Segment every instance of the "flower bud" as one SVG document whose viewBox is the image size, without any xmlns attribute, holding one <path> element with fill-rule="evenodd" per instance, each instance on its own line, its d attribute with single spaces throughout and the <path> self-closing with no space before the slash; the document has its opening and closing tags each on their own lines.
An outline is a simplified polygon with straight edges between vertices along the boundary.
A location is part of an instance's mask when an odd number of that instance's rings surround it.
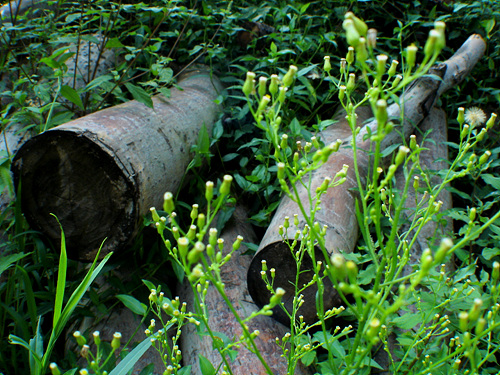
<svg viewBox="0 0 500 375">
<path fill-rule="evenodd" d="M 500 274 L 500 263 L 496 261 L 493 263 L 492 270 L 492 280 L 496 282 L 498 281 Z"/>
<path fill-rule="evenodd" d="M 324 56 L 324 63 L 323 70 L 328 73 L 332 68 L 331 65 L 330 56 Z"/>
<path fill-rule="evenodd" d="M 459 313 L 459 326 L 460 328 L 463 332 L 467 331 L 469 319 L 469 315 L 467 312 L 463 311 Z"/>
<path fill-rule="evenodd" d="M 487 132 L 487 129 L 486 128 L 482 128 L 480 132 L 478 133 L 480 134 L 477 134 L 476 138 L 478 141 L 482 141 L 484 138 Z"/>
<path fill-rule="evenodd" d="M 409 69 L 413 68 L 416 62 L 416 56 L 418 49 L 413 43 L 412 45 L 408 46 L 406 50 L 406 62 L 409 68 Z"/>
<path fill-rule="evenodd" d="M 346 71 L 347 63 L 345 58 L 341 58 L 340 63 L 340 73 L 342 74 L 346 73 Z"/>
<path fill-rule="evenodd" d="M 269 91 L 273 96 L 278 92 L 279 88 L 279 79 L 278 75 L 274 74 L 272 75 L 271 76 L 271 81 L 269 87 Z"/>
<path fill-rule="evenodd" d="M 255 87 L 254 81 L 256 76 L 255 73 L 251 72 L 247 72 L 246 77 L 242 90 L 245 95 L 248 96 L 253 93 L 253 92 L 255 89 L 254 85 Z"/>
<path fill-rule="evenodd" d="M 180 237 L 177 241 L 179 253 L 181 258 L 184 259 L 186 256 L 188 252 L 189 240 L 185 237 Z"/>
<path fill-rule="evenodd" d="M 348 47 L 348 52 L 346 56 L 346 60 L 348 64 L 352 64 L 354 61 L 354 48 L 351 46 Z"/>
<path fill-rule="evenodd" d="M 283 78 L 283 83 L 284 87 L 288 87 L 292 84 L 296 73 L 297 73 L 298 69 L 296 66 L 292 65 L 291 64 L 288 71 Z"/>
<path fill-rule="evenodd" d="M 464 116 L 465 111 L 465 108 L 463 107 L 459 107 L 458 110 L 457 120 L 460 126 L 461 125 L 464 123 L 465 119 L 465 114 Z"/>
<path fill-rule="evenodd" d="M 399 75 L 396 75 L 393 81 L 391 88 L 394 88 L 398 86 L 402 79 L 402 76 L 398 74 Z"/>
<path fill-rule="evenodd" d="M 376 106 L 376 112 L 375 116 L 377 121 L 378 127 L 383 128 L 386 123 L 388 118 L 387 107 L 387 102 L 383 99 L 381 99 L 377 101 Z"/>
<path fill-rule="evenodd" d="M 396 74 L 397 68 L 399 64 L 399 61 L 395 60 L 392 60 L 391 65 L 388 71 L 388 75 L 390 79 L 391 78 Z"/>
<path fill-rule="evenodd" d="M 347 12 L 345 15 L 345 19 L 349 19 L 352 20 L 357 31 L 361 36 L 365 36 L 367 35 L 368 27 L 364 21 L 357 17 L 351 12 Z"/>
<path fill-rule="evenodd" d="M 222 183 L 220 189 L 220 194 L 223 196 L 229 195 L 231 183 L 233 179 L 234 178 L 230 175 L 224 175 Z"/>
<path fill-rule="evenodd" d="M 492 151 L 487 150 L 479 159 L 479 166 L 480 166 L 486 163 L 490 157 L 492 153 L 490 152 Z"/>
<path fill-rule="evenodd" d="M 330 261 L 331 259 L 331 264 L 330 273 L 331 271 L 333 277 L 338 281 L 344 281 L 347 275 L 347 270 L 345 258 L 340 254 L 336 253 L 331 256 Z"/>
<path fill-rule="evenodd" d="M 476 321 L 479 317 L 482 305 L 483 305 L 483 301 L 479 298 L 475 298 L 477 299 L 474 299 L 474 303 L 470 310 L 469 311 L 469 320 L 472 321 Z"/>
<path fill-rule="evenodd" d="M 385 72 L 387 60 L 388 60 L 388 56 L 386 55 L 379 55 L 375 58 L 377 59 L 377 64 L 376 69 L 379 83 L 381 80 L 381 78 L 382 76 Z"/>
<path fill-rule="evenodd" d="M 367 35 L 366 39 L 367 45 L 370 49 L 374 49 L 376 47 L 377 37 L 377 30 L 373 28 L 369 28 L 367 32 Z"/>
<path fill-rule="evenodd" d="M 282 104 L 284 103 L 286 96 L 286 94 L 287 88 L 280 86 L 279 89 L 278 97 L 278 101 Z"/>
<path fill-rule="evenodd" d="M 355 47 L 359 44 L 359 40 L 361 36 L 356 28 L 354 23 L 353 20 L 349 19 L 345 19 L 343 22 L 342 26 L 345 30 L 346 34 L 347 43 L 351 46 Z"/>
<path fill-rule="evenodd" d="M 355 87 L 355 75 L 354 73 L 350 73 L 349 76 L 348 81 L 346 85 L 346 88 L 348 92 L 351 92 Z"/>
<path fill-rule="evenodd" d="M 360 63 L 365 63 L 368 58 L 368 52 L 366 46 L 366 39 L 363 37 L 361 37 L 358 44 L 356 48 L 356 60 Z"/>
<path fill-rule="evenodd" d="M 343 101 L 344 97 L 345 97 L 346 87 L 345 85 L 341 85 L 339 88 L 339 92 L 338 96 L 340 101 Z"/>
<path fill-rule="evenodd" d="M 263 95 L 261 99 L 257 110 L 257 114 L 259 114 L 263 112 L 264 111 L 271 100 L 270 96 L 268 95 Z"/>
<path fill-rule="evenodd" d="M 211 201 L 213 197 L 213 193 L 214 183 L 211 181 L 207 181 L 206 184 L 205 199 L 206 197 L 207 202 L 209 202 Z"/>
<path fill-rule="evenodd" d="M 76 340 L 78 345 L 81 346 L 85 345 L 87 341 L 86 341 L 85 337 L 81 335 L 80 331 L 75 331 L 73 334 L 73 335 Z"/>
<path fill-rule="evenodd" d="M 439 35 L 436 44 L 436 48 L 440 51 L 444 48 L 446 44 L 445 29 L 446 24 L 444 22 L 440 21 L 436 21 L 434 25 L 435 29 Z"/>
<path fill-rule="evenodd" d="M 258 92 L 260 97 L 262 97 L 266 94 L 267 88 L 267 78 L 262 76 L 262 77 L 259 78 Z"/>
<path fill-rule="evenodd" d="M 486 129 L 488 130 L 493 127 L 494 124 L 497 117 L 497 115 L 496 113 L 492 113 L 489 120 L 486 123 Z"/>
<path fill-rule="evenodd" d="M 235 251 L 239 250 L 240 247 L 243 240 L 243 237 L 240 235 L 238 235 L 234 243 L 233 244 L 233 250 Z"/>
<path fill-rule="evenodd" d="M 121 333 L 117 332 L 115 332 L 113 336 L 113 338 L 111 343 L 111 347 L 115 350 L 119 348 L 121 344 L 120 341 L 122 336 Z"/>
<path fill-rule="evenodd" d="M 283 295 L 284 297 L 285 291 L 285 290 L 280 287 L 278 287 L 275 292 L 275 293 L 270 299 L 269 304 L 271 308 L 275 307 L 277 305 L 281 302 Z"/>
<path fill-rule="evenodd" d="M 424 48 L 424 52 L 425 56 L 430 58 L 431 57 L 435 54 L 439 53 L 440 51 L 441 50 L 437 48 L 437 41 L 439 37 L 439 33 L 435 30 L 430 30 L 429 35 Z"/>
<path fill-rule="evenodd" d="M 165 211 L 170 214 L 174 211 L 175 208 L 173 200 L 173 195 L 171 192 L 167 192 L 164 196 L 164 202 L 163 206 L 164 210 Z"/>
<path fill-rule="evenodd" d="M 453 246 L 453 241 L 449 238 L 443 238 L 440 243 L 439 247 L 435 254 L 435 258 L 437 263 L 439 263 L 443 261 L 448 252 Z"/>
<path fill-rule="evenodd" d="M 61 375 L 61 373 L 56 363 L 52 362 L 53 363 L 50 363 L 49 367 L 51 371 L 52 375 Z"/>
<path fill-rule="evenodd" d="M 398 167 L 400 165 L 404 162 L 406 156 L 410 151 L 410 149 L 408 147 L 404 146 L 400 146 L 397 154 L 395 159 L 395 163 Z"/>
<path fill-rule="evenodd" d="M 157 212 L 155 207 L 151 207 L 150 209 L 151 215 L 152 213 L 152 218 L 154 222 L 159 222 L 160 220 L 160 218 Z"/>
<path fill-rule="evenodd" d="M 98 331 L 94 331 L 93 334 L 94 342 L 97 346 L 100 345 L 101 341 L 100 336 L 100 332 Z"/>
</svg>

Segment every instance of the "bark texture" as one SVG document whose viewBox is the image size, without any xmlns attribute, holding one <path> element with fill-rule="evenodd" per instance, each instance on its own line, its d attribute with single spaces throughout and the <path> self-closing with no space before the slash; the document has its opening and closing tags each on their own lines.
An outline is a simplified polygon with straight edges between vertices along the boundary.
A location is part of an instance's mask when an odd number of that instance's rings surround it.
<svg viewBox="0 0 500 375">
<path fill-rule="evenodd" d="M 136 232 L 141 218 L 153 206 L 161 206 L 164 193 L 178 188 L 186 168 L 191 158 L 190 147 L 195 144 L 200 130 L 205 125 L 209 133 L 221 108 L 214 102 L 221 87 L 219 80 L 206 71 L 191 71 L 179 84 L 183 90 L 173 88 L 170 100 L 161 95 L 153 97 L 154 109 L 149 108 L 135 100 L 97 112 L 52 129 L 32 138 L 23 145 L 14 158 L 12 169 L 16 186 L 21 185 L 21 197 L 22 209 L 31 226 L 57 241 L 61 237 L 52 213 L 58 217 L 64 229 L 70 256 L 84 260 L 93 260 L 102 241 L 107 238 L 101 256 L 112 250 L 118 250 L 127 244 Z"/>
<path fill-rule="evenodd" d="M 247 317 L 259 308 L 252 302 L 245 284 L 245 276 L 251 260 L 251 255 L 245 255 L 247 248 L 243 245 L 234 253 L 231 259 L 221 270 L 221 278 L 226 287 L 226 292 L 229 299 L 242 319 Z M 248 323 L 250 332 L 259 330 L 260 334 L 255 341 L 259 351 L 274 374 L 287 374 L 287 360 L 281 356 L 282 352 L 275 342 L 276 337 L 282 338 L 287 331 L 286 327 L 269 317 L 265 316 L 259 316 Z M 199 363 L 199 356 L 201 355 L 208 359 L 215 367 L 222 362 L 221 356 L 218 351 L 213 348 L 212 340 L 208 335 L 198 336 L 195 325 L 187 325 L 183 330 L 181 338 L 184 365 L 192 365 L 191 374 L 201 374 Z M 209 325 L 212 331 L 222 333 L 228 337 L 238 339 L 242 333 L 241 328 L 226 303 L 214 287 L 210 286 L 206 298 L 206 307 L 210 314 L 209 319 Z M 237 207 L 232 219 L 228 223 L 222 234 L 227 252 L 238 235 L 242 235 L 245 242 L 254 242 L 256 238 L 250 225 L 246 220 L 246 213 L 242 207 Z M 256 355 L 245 348 L 241 347 L 234 362 L 229 361 L 232 373 L 236 375 L 262 375 L 267 374 L 264 367 L 258 359 Z M 194 298 L 191 288 L 185 284 L 180 290 L 180 300 L 188 302 L 188 310 L 194 310 Z M 311 374 L 311 372 L 299 363 L 294 374 L 301 375 Z"/>
</svg>

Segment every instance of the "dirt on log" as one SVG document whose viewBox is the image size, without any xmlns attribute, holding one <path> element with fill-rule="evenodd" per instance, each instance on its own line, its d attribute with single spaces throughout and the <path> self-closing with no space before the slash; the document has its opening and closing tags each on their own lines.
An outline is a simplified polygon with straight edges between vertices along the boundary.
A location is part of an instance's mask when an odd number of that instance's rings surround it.
<svg viewBox="0 0 500 375">
<path fill-rule="evenodd" d="M 142 217 L 153 206 L 161 207 L 165 191 L 175 191 L 179 186 L 186 168 L 191 159 L 190 147 L 196 143 L 199 132 L 206 125 L 209 135 L 221 109 L 215 101 L 221 89 L 221 85 L 218 79 L 205 70 L 195 70 L 186 74 L 179 82 L 180 89 L 172 88 L 170 99 L 160 94 L 153 98 L 154 108 L 150 108 L 135 100 L 109 108 L 56 127 L 29 140 L 21 147 L 14 158 L 12 168 L 16 189 L 20 186 L 22 210 L 31 226 L 56 241 L 60 241 L 60 230 L 52 214 L 58 218 L 64 229 L 69 256 L 83 260 L 93 260 L 102 242 L 106 237 L 101 256 L 127 245 L 136 232 Z"/>
<path fill-rule="evenodd" d="M 252 301 L 245 284 L 245 276 L 251 260 L 251 255 L 246 255 L 247 247 L 241 244 L 241 248 L 233 253 L 232 259 L 221 268 L 221 280 L 225 285 L 226 294 L 240 316 L 243 320 L 259 308 Z M 276 337 L 282 338 L 289 330 L 277 321 L 267 316 L 260 316 L 251 320 L 248 324 L 250 332 L 258 329 L 260 333 L 255 340 L 256 346 L 269 367 L 273 374 L 288 374 L 286 358 L 281 357 L 282 351 L 275 341 Z M 222 362 L 221 354 L 215 349 L 210 336 L 197 333 L 197 328 L 193 325 L 188 325 L 183 328 L 181 339 L 182 350 L 184 365 L 192 365 L 191 374 L 201 374 L 199 359 L 200 354 L 208 359 L 215 367 Z M 209 327 L 214 332 L 223 334 L 229 338 L 238 340 L 242 333 L 242 329 L 224 300 L 213 286 L 209 286 L 205 301 L 206 309 L 209 313 Z M 244 236 L 244 242 L 255 242 L 255 235 L 246 218 L 246 212 L 242 207 L 238 207 L 222 233 L 225 245 L 225 255 L 232 246 L 238 235 Z M 233 362 L 228 358 L 232 374 L 237 375 L 263 375 L 267 373 L 257 356 L 242 345 L 238 350 L 237 358 Z M 180 299 L 187 302 L 189 311 L 194 311 L 194 297 L 192 289 L 186 283 L 179 290 Z M 311 374 L 312 373 L 299 362 L 294 374 L 299 375 Z M 205 330 L 200 325 L 198 329 Z"/>
<path fill-rule="evenodd" d="M 483 55 L 486 47 L 484 40 L 478 35 L 472 35 L 450 59 L 433 67 L 429 75 L 416 80 L 402 95 L 399 102 L 388 106 L 389 119 L 395 122 L 402 120 L 382 141 L 382 150 L 392 145 L 400 143 L 402 134 L 406 139 L 413 133 L 415 128 L 426 118 L 440 94 L 463 80 Z M 311 181 L 312 191 L 321 184 L 326 176 L 332 178 L 341 168 L 344 163 L 350 165 L 346 183 L 333 189 L 322 197 L 323 209 L 317 213 L 315 219 L 321 226 L 328 225 L 325 241 L 325 246 L 330 256 L 338 251 L 351 252 L 357 242 L 358 224 L 355 215 L 355 198 L 352 189 L 357 187 L 354 179 L 352 150 L 347 147 L 351 144 L 351 136 L 346 137 L 346 122 L 333 125 L 331 130 L 323 134 L 323 140 L 327 143 L 343 136 L 343 146 L 339 152 L 332 154 L 329 161 L 312 174 Z M 303 229 L 305 221 L 296 203 L 285 197 L 280 204 L 265 234 L 248 272 L 248 287 L 251 295 L 257 305 L 262 306 L 268 303 L 270 296 L 260 275 L 262 260 L 266 260 L 268 267 L 274 267 L 276 271 L 274 286 L 283 288 L 286 292 L 285 296 L 293 296 L 297 267 L 289 248 L 279 235 L 279 228 L 283 223 L 286 216 L 293 218 L 294 213 L 299 215 L 299 226 L 291 225 L 287 231 L 288 238 L 292 241 L 296 231 Z M 372 145 L 368 133 L 377 134 L 377 123 L 375 119 L 364 123 L 356 137 L 358 166 L 362 180 L 366 175 L 370 162 L 367 152 Z M 316 308 L 316 288 L 312 286 L 303 292 L 305 302 L 298 312 L 308 324 L 317 321 Z M 325 311 L 340 304 L 340 298 L 331 284 L 325 285 L 324 302 Z M 299 282 L 301 286 L 309 281 L 312 275 L 310 259 L 304 261 Z M 308 194 L 301 184 L 296 185 L 302 203 L 308 202 Z M 287 324 L 289 316 L 279 309 L 275 309 L 274 317 Z M 357 124 L 363 124 L 365 118 L 358 114 Z M 285 306 L 289 309 L 293 299 L 284 300 Z M 322 251 L 316 250 L 317 259 L 323 259 Z M 387 163 L 391 160 L 386 158 L 383 162 Z"/>
</svg>

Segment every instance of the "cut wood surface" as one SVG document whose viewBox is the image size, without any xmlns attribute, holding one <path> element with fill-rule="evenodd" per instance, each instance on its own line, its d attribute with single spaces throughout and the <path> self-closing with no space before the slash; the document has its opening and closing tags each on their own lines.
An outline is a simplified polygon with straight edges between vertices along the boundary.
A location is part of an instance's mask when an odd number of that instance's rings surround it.
<svg viewBox="0 0 500 375">
<path fill-rule="evenodd" d="M 149 108 L 135 100 L 97 112 L 54 128 L 30 139 L 18 151 L 13 161 L 12 169 L 16 186 L 21 185 L 21 197 L 22 210 L 31 226 L 56 241 L 60 239 L 60 231 L 52 213 L 58 217 L 64 229 L 70 256 L 85 260 L 93 259 L 102 241 L 107 238 L 101 256 L 112 250 L 118 250 L 127 244 L 135 234 L 142 216 L 153 206 L 161 207 L 164 193 L 178 188 L 191 157 L 190 148 L 196 143 L 199 132 L 205 125 L 209 134 L 220 110 L 215 101 L 221 88 L 220 82 L 207 71 L 199 70 L 188 73 L 179 83 L 180 89 L 173 88 L 169 99 L 161 95 L 153 97 L 154 109 Z"/>
<path fill-rule="evenodd" d="M 389 118 L 397 123 L 395 129 L 385 137 L 382 143 L 382 150 L 390 146 L 401 142 L 401 134 L 407 139 L 427 116 L 441 93 L 460 82 L 472 69 L 485 52 L 485 42 L 480 36 L 472 35 L 450 59 L 433 67 L 430 75 L 421 78 L 410 85 L 401 96 L 399 103 L 394 103 L 388 107 Z M 355 216 L 355 199 L 351 189 L 357 187 L 353 179 L 352 150 L 343 147 L 339 152 L 332 154 L 328 162 L 313 174 L 311 183 L 312 191 L 323 182 L 325 176 L 333 177 L 341 168 L 343 163 L 350 166 L 347 181 L 322 198 L 323 209 L 317 214 L 328 217 L 317 216 L 317 222 L 328 225 L 325 242 L 326 248 L 330 255 L 339 250 L 351 253 L 357 241 L 358 226 Z M 275 288 L 282 287 L 288 296 L 293 296 L 293 285 L 296 275 L 296 266 L 289 249 L 278 233 L 278 227 L 283 224 L 285 216 L 292 218 L 294 214 L 299 214 L 299 226 L 291 226 L 288 230 L 288 235 L 291 240 L 297 230 L 302 230 L 305 220 L 300 213 L 297 204 L 285 196 L 265 234 L 248 272 L 248 287 L 253 298 L 260 307 L 268 302 L 270 295 L 260 277 L 261 261 L 266 260 L 269 267 L 276 268 Z M 366 173 L 370 161 L 365 152 L 370 149 L 369 131 L 376 133 L 377 122 L 373 119 L 365 124 L 356 137 L 356 143 L 358 147 L 358 165 L 362 179 Z M 317 320 L 315 299 L 316 290 L 312 287 L 304 293 L 306 301 L 299 311 L 303 316 L 305 321 L 310 323 Z M 345 122 L 332 125 L 331 133 L 327 132 L 323 137 L 328 142 L 344 136 L 344 145 L 350 145 L 352 135 L 345 138 L 346 130 Z M 337 305 L 339 301 L 336 293 L 331 285 L 324 290 L 325 309 Z M 287 314 L 276 311 L 275 317 L 287 323 Z M 310 280 L 312 272 L 302 272 L 301 283 Z M 304 264 L 304 271 L 310 269 L 310 261 Z M 363 124 L 363 118 L 358 114 L 358 124 Z M 292 300 L 283 299 L 289 308 Z M 322 254 L 318 251 L 318 255 L 321 259 Z M 298 190 L 303 189 L 297 184 Z M 386 158 L 385 163 L 391 160 Z"/>
<path fill-rule="evenodd" d="M 234 253 L 230 261 L 221 268 L 221 280 L 226 286 L 225 290 L 229 299 L 242 320 L 259 309 L 252 301 L 247 289 L 245 276 L 251 260 L 251 255 L 245 255 L 247 248 L 243 245 Z M 275 342 L 276 337 L 282 338 L 289 330 L 278 322 L 267 316 L 259 316 L 248 323 L 250 333 L 257 329 L 261 333 L 255 340 L 256 345 L 267 364 L 274 374 L 287 374 L 287 360 L 281 356 L 282 350 Z M 199 354 L 208 359 L 215 367 L 222 362 L 221 355 L 213 346 L 211 338 L 207 335 L 200 336 L 194 325 L 188 325 L 183 328 L 182 335 L 182 350 L 184 365 L 192 365 L 191 374 L 201 374 L 199 362 Z M 222 297 L 213 286 L 209 286 L 205 303 L 209 316 L 209 325 L 212 331 L 221 333 L 229 338 L 238 340 L 242 333 L 242 329 Z M 246 221 L 246 211 L 241 207 L 237 207 L 232 219 L 228 223 L 222 234 L 225 245 L 225 256 L 238 235 L 244 236 L 244 242 L 255 242 L 256 239 L 250 224 Z M 266 374 L 265 368 L 254 354 L 242 345 L 234 362 L 229 361 L 233 375 L 262 375 Z M 189 311 L 195 311 L 193 293 L 189 285 L 184 284 L 179 291 L 181 301 L 187 301 Z M 295 372 L 296 375 L 303 375 L 312 373 L 299 363 Z M 199 329 L 204 330 L 200 325 Z"/>
</svg>

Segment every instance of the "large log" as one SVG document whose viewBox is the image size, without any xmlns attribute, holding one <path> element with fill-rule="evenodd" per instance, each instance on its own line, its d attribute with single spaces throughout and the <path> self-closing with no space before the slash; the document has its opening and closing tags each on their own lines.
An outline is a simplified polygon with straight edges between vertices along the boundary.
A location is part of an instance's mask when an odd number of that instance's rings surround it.
<svg viewBox="0 0 500 375">
<path fill-rule="evenodd" d="M 244 254 L 248 249 L 243 245 L 234 253 L 230 261 L 221 268 L 221 280 L 226 286 L 225 291 L 236 311 L 243 320 L 259 308 L 252 302 L 245 284 L 245 276 L 251 260 L 251 255 Z M 274 374 L 287 374 L 287 360 L 281 356 L 282 350 L 275 342 L 276 337 L 282 338 L 289 330 L 278 322 L 267 316 L 258 316 L 248 323 L 250 332 L 259 329 L 260 335 L 254 340 L 262 356 Z M 200 337 L 194 325 L 188 325 L 183 328 L 181 339 L 184 365 L 192 365 L 191 374 L 201 374 L 199 363 L 199 354 L 208 359 L 216 368 L 222 361 L 220 354 L 213 346 L 211 338 L 206 335 Z M 242 333 L 241 328 L 224 300 L 213 286 L 210 286 L 206 297 L 206 308 L 209 313 L 209 326 L 213 332 L 219 332 L 230 338 L 238 340 Z M 256 237 L 250 225 L 246 219 L 246 213 L 242 207 L 237 207 L 233 216 L 222 233 L 225 245 L 225 256 L 238 235 L 242 235 L 245 242 L 255 242 Z M 264 367 L 254 354 L 242 346 L 234 362 L 229 361 L 233 375 L 263 375 L 267 373 Z M 194 297 L 191 287 L 185 283 L 179 292 L 181 300 L 187 302 L 189 311 L 194 311 Z M 300 362 L 296 367 L 295 375 L 311 374 Z"/>
<path fill-rule="evenodd" d="M 64 228 L 70 257 L 86 260 L 93 259 L 102 241 L 107 238 L 101 255 L 127 245 L 137 230 L 141 218 L 153 206 L 161 206 L 164 191 L 176 191 L 191 157 L 189 148 L 195 144 L 200 130 L 204 125 L 210 133 L 221 107 L 214 102 L 222 86 L 206 69 L 189 72 L 179 83 L 180 89 L 172 88 L 170 100 L 160 94 L 153 98 L 154 110 L 136 101 L 132 101 L 97 112 L 54 128 L 28 140 L 15 155 L 12 167 L 15 185 L 21 187 L 22 210 L 31 226 L 57 241 L 60 237 L 59 229 L 51 213 L 56 215 Z"/>
<path fill-rule="evenodd" d="M 444 91 L 460 82 L 471 70 L 484 53 L 486 46 L 484 41 L 480 36 L 472 35 L 450 59 L 432 68 L 431 74 L 416 81 L 404 92 L 399 101 L 388 107 L 389 117 L 393 120 L 403 117 L 397 131 L 393 131 L 386 136 L 382 142 L 382 149 L 401 142 L 401 135 L 407 138 L 429 113 L 438 98 Z M 288 237 L 292 242 L 296 230 L 302 230 L 305 220 L 300 213 L 297 204 L 285 197 L 282 201 L 265 234 L 248 272 L 248 288 L 253 299 L 260 307 L 268 303 L 270 296 L 260 275 L 262 260 L 266 260 L 269 267 L 276 268 L 275 288 L 280 287 L 284 289 L 289 299 L 283 299 L 288 310 L 294 294 L 294 284 L 297 272 L 297 268 L 288 246 L 278 234 L 278 227 L 283 224 L 285 215 L 292 218 L 295 213 L 299 215 L 299 225 L 288 228 Z M 353 181 L 353 174 L 348 175 L 346 183 L 334 189 L 322 198 L 323 209 L 316 214 L 316 222 L 328 225 L 325 241 L 327 252 L 331 255 L 340 250 L 351 253 L 357 241 L 358 227 L 355 216 L 355 200 L 350 189 L 357 186 Z M 314 173 L 311 181 L 312 191 L 323 182 L 325 176 L 332 178 L 341 168 L 342 164 L 348 164 L 352 173 L 353 167 L 352 151 L 344 148 L 330 157 L 329 161 Z M 365 151 L 370 149 L 371 142 L 367 135 L 369 131 L 376 135 L 377 121 L 373 120 L 363 126 L 356 137 L 356 142 L 358 149 L 358 165 L 362 180 L 366 175 L 370 161 Z M 311 323 L 317 320 L 315 299 L 317 290 L 313 285 L 303 293 L 305 302 L 299 311 L 306 322 Z M 341 302 L 337 293 L 331 285 L 325 288 L 323 297 L 326 310 Z M 311 262 L 306 260 L 301 273 L 300 286 L 311 278 Z M 275 316 L 279 321 L 288 322 L 287 314 L 276 308 Z M 307 192 L 298 183 L 299 196 L 307 197 Z M 345 125 L 338 130 L 332 129 L 332 135 L 345 133 Z M 343 144 L 351 144 L 351 137 L 346 137 Z M 323 260 L 321 251 L 316 250 L 317 257 Z M 303 203 L 308 199 L 301 199 Z M 326 141 L 332 141 L 326 137 Z"/>
</svg>

